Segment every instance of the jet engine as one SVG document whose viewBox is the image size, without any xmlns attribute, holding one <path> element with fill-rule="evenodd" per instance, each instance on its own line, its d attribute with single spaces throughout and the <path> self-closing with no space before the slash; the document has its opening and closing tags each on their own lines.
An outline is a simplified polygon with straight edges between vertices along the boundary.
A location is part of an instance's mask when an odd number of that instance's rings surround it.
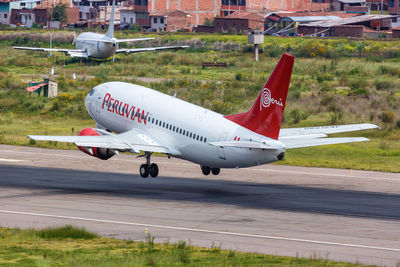
<svg viewBox="0 0 400 267">
<path fill-rule="evenodd" d="M 106 160 L 110 158 L 116 154 L 118 152 L 108 149 L 109 148 L 89 147 L 77 146 L 78 149 L 85 153 L 103 160 Z M 86 129 L 82 129 L 79 133 L 78 136 L 99 136 L 100 134 L 93 128 L 84 128 Z"/>
</svg>

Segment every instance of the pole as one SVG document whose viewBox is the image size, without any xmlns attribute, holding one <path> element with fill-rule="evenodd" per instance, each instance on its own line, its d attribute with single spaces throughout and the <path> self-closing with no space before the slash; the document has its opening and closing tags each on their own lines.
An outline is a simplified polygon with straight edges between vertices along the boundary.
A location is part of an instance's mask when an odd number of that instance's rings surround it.
<svg viewBox="0 0 400 267">
<path fill-rule="evenodd" d="M 259 45 L 258 44 L 254 44 L 254 55 L 255 61 L 258 61 L 258 53 L 259 55 L 258 47 Z"/>
</svg>

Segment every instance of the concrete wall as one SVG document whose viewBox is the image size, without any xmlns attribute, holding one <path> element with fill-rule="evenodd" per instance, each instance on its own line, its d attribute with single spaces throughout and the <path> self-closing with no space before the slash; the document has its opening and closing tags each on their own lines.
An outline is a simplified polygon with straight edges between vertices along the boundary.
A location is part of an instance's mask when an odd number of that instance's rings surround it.
<svg viewBox="0 0 400 267">
<path fill-rule="evenodd" d="M 121 24 L 125 23 L 132 24 L 136 24 L 136 13 L 131 10 L 126 10 L 128 11 L 122 10 L 120 13 L 120 22 Z"/>
</svg>

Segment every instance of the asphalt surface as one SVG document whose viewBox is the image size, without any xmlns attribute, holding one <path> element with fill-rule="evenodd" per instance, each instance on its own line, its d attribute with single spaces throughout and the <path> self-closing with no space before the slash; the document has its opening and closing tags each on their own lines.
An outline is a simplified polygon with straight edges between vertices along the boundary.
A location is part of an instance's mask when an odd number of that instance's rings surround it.
<svg viewBox="0 0 400 267">
<path fill-rule="evenodd" d="M 180 160 L 154 157 L 153 161 L 160 165 L 160 177 L 143 179 L 138 174 L 138 167 L 145 161 L 130 155 L 123 155 L 104 161 L 86 155 L 79 151 L 68 151 L 8 146 L 0 146 L 0 226 L 29 228 L 71 224 L 85 227 L 104 236 L 126 239 L 143 240 L 148 232 L 155 236 L 157 242 L 185 240 L 200 246 L 220 246 L 224 248 L 278 255 L 309 257 L 390 266 L 400 265 L 400 174 L 316 168 L 309 168 L 267 165 L 237 170 L 222 170 L 219 176 L 202 176 L 199 166 Z"/>
</svg>

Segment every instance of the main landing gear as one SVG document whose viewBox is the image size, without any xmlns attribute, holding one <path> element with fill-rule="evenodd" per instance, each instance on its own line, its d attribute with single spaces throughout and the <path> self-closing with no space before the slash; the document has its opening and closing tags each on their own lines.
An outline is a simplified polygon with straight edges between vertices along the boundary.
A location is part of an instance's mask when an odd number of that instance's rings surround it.
<svg viewBox="0 0 400 267">
<path fill-rule="evenodd" d="M 152 153 L 148 152 L 145 152 L 146 162 L 146 164 L 142 164 L 140 167 L 140 173 L 141 177 L 146 178 L 150 175 L 152 177 L 157 177 L 159 172 L 159 169 L 157 164 L 153 163 L 151 163 L 150 158 Z"/>
<path fill-rule="evenodd" d="M 209 175 L 210 173 L 211 171 L 213 175 L 218 175 L 220 172 L 220 168 L 213 168 L 206 166 L 201 165 L 201 169 L 203 174 L 205 175 Z"/>
</svg>

